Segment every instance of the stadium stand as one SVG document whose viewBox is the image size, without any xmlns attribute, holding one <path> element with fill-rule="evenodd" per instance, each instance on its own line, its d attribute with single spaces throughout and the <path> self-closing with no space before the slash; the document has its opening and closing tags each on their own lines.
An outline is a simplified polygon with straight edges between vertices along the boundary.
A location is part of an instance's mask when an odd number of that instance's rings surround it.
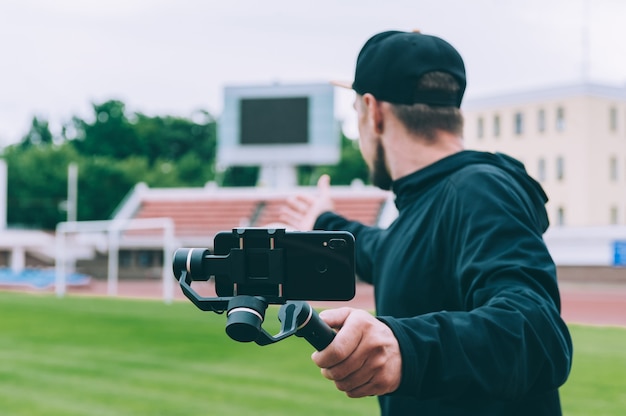
<svg viewBox="0 0 626 416">
<path fill-rule="evenodd" d="M 217 232 L 230 230 L 237 227 L 255 227 L 276 226 L 279 222 L 279 211 L 288 198 L 298 193 L 313 193 L 315 188 L 307 187 L 286 189 L 282 190 L 258 188 L 217 188 L 213 187 L 172 189 L 156 188 L 151 189 L 144 185 L 137 186 L 118 211 L 115 219 L 160 218 L 171 218 L 175 226 L 175 235 L 182 243 L 193 244 L 200 239 L 204 242 L 211 240 Z M 377 225 L 389 198 L 389 194 L 376 188 L 364 186 L 354 187 L 339 186 L 331 188 L 337 211 L 348 218 L 360 221 L 369 225 Z M 129 231 L 125 234 L 129 237 L 149 234 L 149 231 Z"/>
</svg>

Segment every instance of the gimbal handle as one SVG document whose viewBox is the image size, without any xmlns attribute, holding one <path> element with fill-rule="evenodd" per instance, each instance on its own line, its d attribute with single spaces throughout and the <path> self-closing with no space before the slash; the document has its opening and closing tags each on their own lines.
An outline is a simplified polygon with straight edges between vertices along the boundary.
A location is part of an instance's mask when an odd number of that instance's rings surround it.
<svg viewBox="0 0 626 416">
<path fill-rule="evenodd" d="M 322 320 L 319 315 L 308 303 L 301 301 L 289 302 L 281 307 L 279 314 L 279 319 L 281 319 L 281 314 L 287 315 L 292 306 L 295 310 L 292 312 L 297 315 L 297 322 L 298 326 L 295 335 L 306 339 L 316 350 L 320 351 L 326 348 L 333 340 L 335 336 L 335 331 Z"/>
</svg>

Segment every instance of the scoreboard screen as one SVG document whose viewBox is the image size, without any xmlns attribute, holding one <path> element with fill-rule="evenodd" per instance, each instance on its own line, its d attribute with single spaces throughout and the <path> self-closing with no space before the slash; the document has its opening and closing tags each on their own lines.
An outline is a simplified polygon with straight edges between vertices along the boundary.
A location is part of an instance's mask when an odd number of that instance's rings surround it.
<svg viewBox="0 0 626 416">
<path fill-rule="evenodd" d="M 282 98 L 245 98 L 240 101 L 240 141 L 241 145 L 254 144 L 290 144 L 299 143 L 306 144 L 309 140 L 308 136 L 309 128 L 308 124 L 309 118 L 309 97 L 284 97 Z"/>
</svg>

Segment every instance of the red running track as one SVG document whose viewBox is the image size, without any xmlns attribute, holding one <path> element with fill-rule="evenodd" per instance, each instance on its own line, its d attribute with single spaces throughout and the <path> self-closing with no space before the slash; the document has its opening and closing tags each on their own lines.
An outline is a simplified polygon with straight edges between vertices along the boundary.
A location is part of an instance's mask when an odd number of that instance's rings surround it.
<svg viewBox="0 0 626 416">
<path fill-rule="evenodd" d="M 626 285 L 601 285 L 579 284 L 561 284 L 560 288 L 562 301 L 562 316 L 567 323 L 594 325 L 601 325 L 626 327 Z"/>
</svg>

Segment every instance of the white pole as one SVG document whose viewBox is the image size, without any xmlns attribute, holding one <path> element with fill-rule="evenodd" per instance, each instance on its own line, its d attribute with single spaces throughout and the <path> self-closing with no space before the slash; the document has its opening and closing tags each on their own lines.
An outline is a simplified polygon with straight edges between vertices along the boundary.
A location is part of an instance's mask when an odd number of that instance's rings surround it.
<svg viewBox="0 0 626 416">
<path fill-rule="evenodd" d="M 26 250 L 24 246 L 17 246 L 12 248 L 11 252 L 10 267 L 12 271 L 16 274 L 18 274 L 24 271 L 26 264 Z"/>
<path fill-rule="evenodd" d="M 8 196 L 7 192 L 8 186 L 8 173 L 6 161 L 0 158 L 0 230 L 6 229 L 7 221 L 7 212 Z"/>
<path fill-rule="evenodd" d="M 174 240 L 173 222 L 167 220 L 164 224 L 163 256 L 162 278 L 163 286 L 163 294 L 164 302 L 168 304 L 172 303 L 174 296 L 174 280 L 170 266 L 173 254 L 172 244 Z"/>
<path fill-rule="evenodd" d="M 65 265 L 66 261 L 65 242 L 65 233 L 61 223 L 57 227 L 55 240 L 56 246 L 55 271 L 55 292 L 58 297 L 64 297 L 66 290 L 66 279 L 65 272 L 66 274 Z"/>
<path fill-rule="evenodd" d="M 260 167 L 259 179 L 257 186 L 278 189 L 290 188 L 297 185 L 297 170 L 296 166 L 286 163 L 278 163 L 274 164 L 265 164 Z"/>
<path fill-rule="evenodd" d="M 78 167 L 76 163 L 72 162 L 68 165 L 67 204 L 67 222 L 73 222 L 77 221 L 77 191 Z"/>
<path fill-rule="evenodd" d="M 108 239 L 109 243 L 108 250 L 108 259 L 107 282 L 107 292 L 109 296 L 116 296 L 118 292 L 118 272 L 119 262 L 118 264 L 119 256 L 119 230 L 115 222 L 112 227 L 109 228 L 108 233 Z"/>
</svg>

